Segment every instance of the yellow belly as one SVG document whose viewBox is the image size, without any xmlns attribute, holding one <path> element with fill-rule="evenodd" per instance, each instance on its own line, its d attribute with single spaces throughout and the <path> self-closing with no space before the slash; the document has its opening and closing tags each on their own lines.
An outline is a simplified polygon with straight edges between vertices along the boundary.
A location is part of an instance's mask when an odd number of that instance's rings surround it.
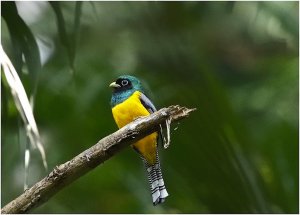
<svg viewBox="0 0 300 215">
<path fill-rule="evenodd" d="M 136 119 L 137 117 L 142 116 L 146 116 L 150 115 L 150 114 L 146 108 L 144 107 L 140 101 L 140 97 L 141 93 L 137 91 L 132 95 L 128 98 L 128 99 L 112 108 L 112 113 L 116 123 L 119 128 L 120 128 L 126 125 Z M 140 152 L 142 156 L 146 159 L 149 164 L 154 164 L 156 159 L 157 136 L 157 132 L 155 132 L 147 136 L 133 144 L 132 146 Z"/>
</svg>

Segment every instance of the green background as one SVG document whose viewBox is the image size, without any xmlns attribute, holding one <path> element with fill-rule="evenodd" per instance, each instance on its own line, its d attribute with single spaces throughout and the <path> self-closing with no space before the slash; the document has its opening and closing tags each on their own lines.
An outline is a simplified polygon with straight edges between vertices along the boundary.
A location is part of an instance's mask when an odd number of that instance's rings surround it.
<svg viewBox="0 0 300 215">
<path fill-rule="evenodd" d="M 46 150 L 50 172 L 55 166 L 67 161 L 117 129 L 112 117 L 110 105 L 111 90 L 107 86 L 121 74 L 131 74 L 140 78 L 157 108 L 177 104 L 198 109 L 189 118 L 172 125 L 171 144 L 167 150 L 160 149 L 162 169 L 169 196 L 164 204 L 156 207 L 152 206 L 150 192 L 142 162 L 137 154 L 129 147 L 64 189 L 42 206 L 31 212 L 36 213 L 299 213 L 298 105 L 299 27 L 298 2 L 280 2 L 51 2 L 16 2 L 17 10 L 14 2 L 2 2 L 1 35 L 2 45 L 17 69 L 28 95 L 35 94 L 34 114 Z M 26 134 L 5 79 L 1 72 L 1 207 L 22 193 L 24 176 L 24 151 L 26 143 Z M 38 152 L 33 149 L 29 172 L 29 184 L 32 185 L 46 175 Z"/>
</svg>

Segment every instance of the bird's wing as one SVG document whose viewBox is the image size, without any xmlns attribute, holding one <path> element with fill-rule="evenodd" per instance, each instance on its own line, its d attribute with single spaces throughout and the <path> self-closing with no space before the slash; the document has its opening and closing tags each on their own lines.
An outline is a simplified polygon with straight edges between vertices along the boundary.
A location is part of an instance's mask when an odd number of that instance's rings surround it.
<svg viewBox="0 0 300 215">
<path fill-rule="evenodd" d="M 140 100 L 143 105 L 149 112 L 151 114 L 157 111 L 157 110 L 154 105 L 151 101 L 145 94 L 141 93 L 140 98 Z M 159 138 L 162 143 L 163 141 L 163 135 L 162 128 L 160 125 L 160 132 L 159 130 L 158 140 Z"/>
<path fill-rule="evenodd" d="M 151 101 L 145 94 L 141 93 L 140 98 L 140 100 L 144 107 L 148 110 L 150 114 L 156 111 L 157 111 L 154 105 Z"/>
</svg>

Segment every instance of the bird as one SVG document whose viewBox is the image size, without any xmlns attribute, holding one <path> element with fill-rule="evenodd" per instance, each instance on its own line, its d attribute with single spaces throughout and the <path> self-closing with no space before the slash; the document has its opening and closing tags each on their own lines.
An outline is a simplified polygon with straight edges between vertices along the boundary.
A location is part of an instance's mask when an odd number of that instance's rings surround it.
<svg viewBox="0 0 300 215">
<path fill-rule="evenodd" d="M 146 96 L 140 80 L 134 76 L 128 75 L 122 75 L 109 85 L 112 89 L 111 105 L 113 117 L 118 127 L 121 128 L 131 122 L 140 117 L 149 115 L 157 111 L 150 99 Z M 160 130 L 159 132 L 155 132 L 139 140 L 131 145 L 131 146 L 141 157 L 147 172 L 149 182 L 152 196 L 152 201 L 154 206 L 164 202 L 166 198 L 169 195 L 166 189 L 162 175 L 158 152 L 158 145 L 159 137 L 163 136 L 162 135 Z"/>
</svg>

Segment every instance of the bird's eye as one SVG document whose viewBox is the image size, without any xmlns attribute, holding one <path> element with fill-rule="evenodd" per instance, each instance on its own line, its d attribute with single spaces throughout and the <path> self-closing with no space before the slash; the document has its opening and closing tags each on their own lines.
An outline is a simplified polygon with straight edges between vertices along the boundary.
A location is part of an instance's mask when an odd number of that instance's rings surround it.
<svg viewBox="0 0 300 215">
<path fill-rule="evenodd" d="M 123 85 L 121 86 L 125 86 L 128 85 L 128 80 L 122 80 L 121 84 Z"/>
</svg>

